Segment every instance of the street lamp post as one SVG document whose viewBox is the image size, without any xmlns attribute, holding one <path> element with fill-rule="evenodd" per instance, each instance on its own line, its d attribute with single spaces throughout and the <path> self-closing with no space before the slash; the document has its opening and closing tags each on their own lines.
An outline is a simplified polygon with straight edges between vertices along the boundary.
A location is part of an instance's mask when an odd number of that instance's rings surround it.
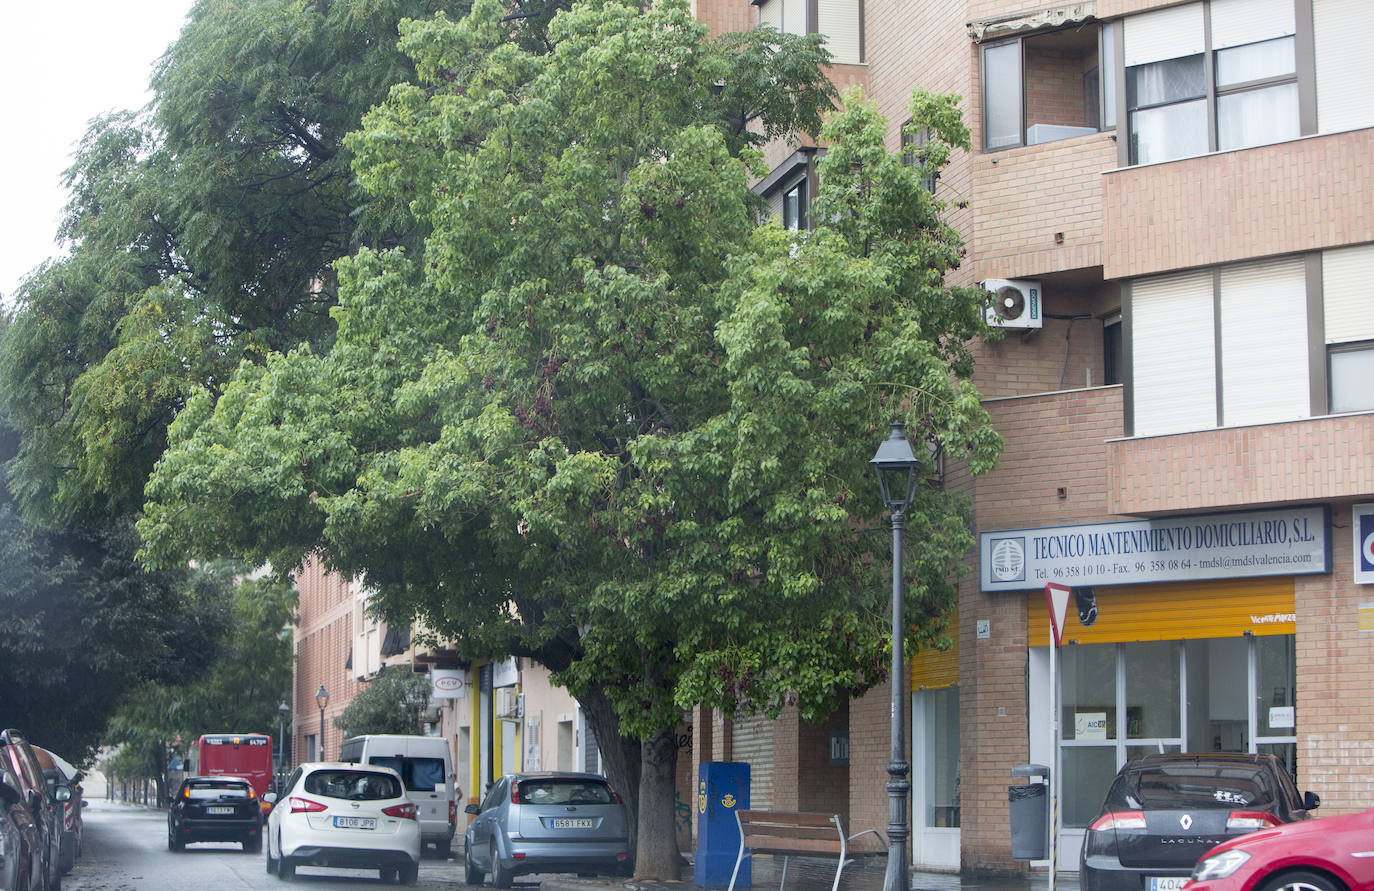
<svg viewBox="0 0 1374 891">
<path fill-rule="evenodd" d="M 320 726 L 319 741 L 317 755 L 318 760 L 324 760 L 324 741 L 325 727 L 324 712 L 329 700 L 329 694 L 323 684 L 321 684 L 315 696 L 315 700 L 320 712 Z"/>
<path fill-rule="evenodd" d="M 291 710 L 289 705 L 283 700 L 278 707 L 279 723 L 278 754 L 275 782 L 280 783 L 285 764 L 285 725 Z"/>
<path fill-rule="evenodd" d="M 903 423 L 893 423 L 888 438 L 882 442 L 871 462 L 877 475 L 884 503 L 891 513 L 893 536 L 892 598 L 891 722 L 891 745 L 886 788 L 889 796 L 888 857 L 884 881 L 884 891 L 909 891 L 909 876 L 907 803 L 911 786 L 909 781 L 910 765 L 905 758 L 905 732 L 904 597 L 902 549 L 905 514 L 914 496 L 919 464 L 905 435 Z"/>
</svg>

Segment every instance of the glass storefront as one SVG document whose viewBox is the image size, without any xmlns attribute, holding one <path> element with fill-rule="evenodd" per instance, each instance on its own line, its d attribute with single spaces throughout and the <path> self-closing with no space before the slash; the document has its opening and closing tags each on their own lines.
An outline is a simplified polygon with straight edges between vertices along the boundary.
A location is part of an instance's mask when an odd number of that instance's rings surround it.
<svg viewBox="0 0 1374 891">
<path fill-rule="evenodd" d="M 1082 829 L 1096 815 L 1107 787 L 1119 766 L 1130 758 L 1154 752 L 1205 751 L 1269 752 L 1279 755 L 1296 775 L 1294 636 L 1278 635 L 1186 640 L 1088 644 L 1062 647 L 1060 659 L 1063 826 Z"/>
</svg>

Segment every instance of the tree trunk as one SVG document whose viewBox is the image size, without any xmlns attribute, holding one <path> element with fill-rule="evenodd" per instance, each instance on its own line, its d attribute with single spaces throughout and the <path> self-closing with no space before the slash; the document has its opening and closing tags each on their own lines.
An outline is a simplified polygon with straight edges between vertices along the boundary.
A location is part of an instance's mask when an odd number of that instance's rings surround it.
<svg viewBox="0 0 1374 891">
<path fill-rule="evenodd" d="M 623 737 L 620 731 L 618 716 L 601 687 L 596 687 L 578 701 L 594 734 L 600 751 L 605 774 L 620 795 L 630 816 L 630 850 L 633 857 L 639 831 L 637 818 L 640 796 L 641 742 L 636 739 Z"/>
<path fill-rule="evenodd" d="M 639 809 L 639 841 L 635 865 L 635 877 L 640 880 L 677 881 L 680 875 L 681 858 L 676 835 L 675 807 L 677 746 L 677 728 L 658 730 L 642 743 Z"/>
</svg>

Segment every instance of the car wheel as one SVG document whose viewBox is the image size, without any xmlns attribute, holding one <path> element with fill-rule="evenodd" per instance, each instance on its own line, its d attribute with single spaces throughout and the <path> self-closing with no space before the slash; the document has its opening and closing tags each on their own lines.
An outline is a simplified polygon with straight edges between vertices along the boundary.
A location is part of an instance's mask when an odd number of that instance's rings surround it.
<svg viewBox="0 0 1374 891">
<path fill-rule="evenodd" d="M 491 849 L 490 865 L 491 869 L 492 884 L 494 888 L 505 889 L 510 888 L 513 880 L 513 874 L 501 865 L 497 855 L 497 849 L 493 841 Z"/>
<path fill-rule="evenodd" d="M 1281 874 L 1270 879 L 1261 886 L 1261 891 L 1345 891 L 1344 886 L 1321 874 L 1303 871 Z"/>
<path fill-rule="evenodd" d="M 169 829 L 168 846 L 170 851 L 177 852 L 184 851 L 186 842 L 181 837 Z"/>
<path fill-rule="evenodd" d="M 262 838 L 260 833 L 249 835 L 244 839 L 242 843 L 244 851 L 250 853 L 257 853 L 262 851 Z"/>
<path fill-rule="evenodd" d="M 419 867 L 419 863 L 402 867 L 399 872 L 399 880 L 401 884 L 408 886 L 412 886 L 418 883 Z"/>
<path fill-rule="evenodd" d="M 465 873 L 465 881 L 467 885 L 480 887 L 484 881 L 485 875 L 484 871 L 476 867 L 472 861 L 471 856 L 471 849 L 465 845 L 464 861 Z"/>
<path fill-rule="evenodd" d="M 294 879 L 296 870 L 296 866 L 293 860 L 284 854 L 278 862 L 278 870 L 277 874 L 279 878 L 284 881 L 290 881 Z"/>
</svg>

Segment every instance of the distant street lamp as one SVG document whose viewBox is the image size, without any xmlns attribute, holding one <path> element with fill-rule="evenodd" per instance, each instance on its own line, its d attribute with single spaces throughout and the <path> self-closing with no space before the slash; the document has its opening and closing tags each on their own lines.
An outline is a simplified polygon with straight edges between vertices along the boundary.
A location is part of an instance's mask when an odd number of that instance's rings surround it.
<svg viewBox="0 0 1374 891">
<path fill-rule="evenodd" d="M 279 781 L 285 765 L 285 725 L 291 712 L 290 706 L 283 700 L 278 708 L 279 722 L 278 756 L 277 773 L 276 779 Z"/>
<path fill-rule="evenodd" d="M 919 464 L 905 435 L 903 423 L 893 423 L 888 438 L 882 442 L 871 462 L 877 475 L 883 500 L 890 512 L 893 532 L 891 704 L 891 751 L 887 771 L 890 778 L 886 785 L 889 797 L 888 858 L 884 881 L 884 891 L 909 891 L 909 865 L 907 849 L 909 834 L 907 811 L 910 765 L 905 759 L 904 589 L 902 564 L 903 530 L 905 515 L 915 493 Z"/>
<path fill-rule="evenodd" d="M 324 760 L 324 737 L 325 731 L 324 712 L 329 700 L 329 694 L 322 683 L 314 697 L 320 712 L 320 728 L 319 741 L 317 755 L 318 760 Z"/>
</svg>

